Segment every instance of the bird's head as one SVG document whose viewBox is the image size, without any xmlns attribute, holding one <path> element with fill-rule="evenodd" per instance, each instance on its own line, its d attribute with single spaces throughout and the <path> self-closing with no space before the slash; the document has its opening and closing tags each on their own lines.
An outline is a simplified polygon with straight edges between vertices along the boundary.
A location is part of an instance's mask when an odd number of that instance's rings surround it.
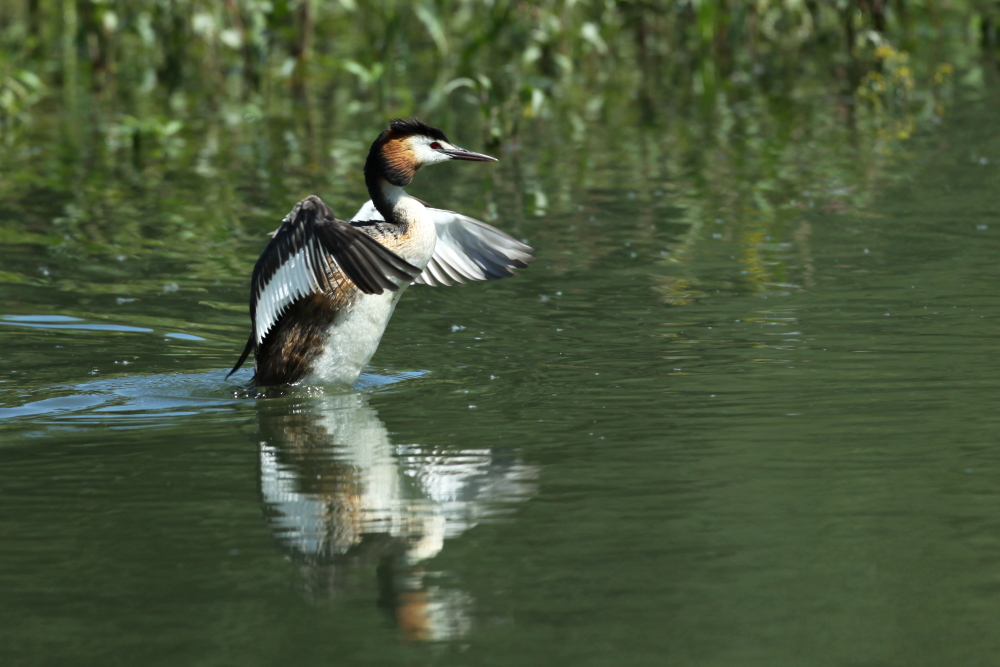
<svg viewBox="0 0 1000 667">
<path fill-rule="evenodd" d="M 498 160 L 487 155 L 466 150 L 451 143 L 442 131 L 415 119 L 394 119 L 372 144 L 365 167 L 365 173 L 368 178 L 377 176 L 383 178 L 391 184 L 402 187 L 408 185 L 421 167 L 451 160 L 459 160 L 493 162 Z"/>
</svg>

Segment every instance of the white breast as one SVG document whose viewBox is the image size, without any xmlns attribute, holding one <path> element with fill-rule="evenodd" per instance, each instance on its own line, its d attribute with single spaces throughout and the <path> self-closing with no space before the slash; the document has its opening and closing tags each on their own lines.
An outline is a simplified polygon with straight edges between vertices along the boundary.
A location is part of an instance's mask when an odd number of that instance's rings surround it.
<svg viewBox="0 0 1000 667">
<path fill-rule="evenodd" d="M 303 380 L 304 385 L 323 384 L 352 385 L 373 356 L 399 299 L 410 283 L 398 282 L 400 289 L 396 292 L 387 291 L 380 295 L 358 295 L 354 301 L 343 308 L 328 330 L 325 346 L 320 356 L 314 363 L 309 374 Z M 423 270 L 433 255 L 436 239 L 434 223 L 424 206 L 414 198 L 404 195 L 396 202 L 394 211 L 396 218 L 408 222 L 408 231 L 399 246 L 390 248 L 408 262 Z"/>
</svg>

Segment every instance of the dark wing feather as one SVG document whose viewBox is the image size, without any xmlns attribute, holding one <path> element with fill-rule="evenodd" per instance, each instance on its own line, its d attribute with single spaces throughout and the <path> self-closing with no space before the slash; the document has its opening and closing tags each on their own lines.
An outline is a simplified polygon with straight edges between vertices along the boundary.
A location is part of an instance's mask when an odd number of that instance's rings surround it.
<svg viewBox="0 0 1000 667">
<path fill-rule="evenodd" d="M 334 291 L 336 287 L 329 277 L 339 272 L 347 276 L 364 294 L 382 294 L 385 290 L 398 291 L 399 285 L 395 280 L 405 283 L 413 280 L 419 270 L 360 230 L 335 218 L 331 209 L 319 197 L 311 196 L 299 202 L 285 218 L 260 256 L 252 273 L 250 307 L 253 331 L 247 348 L 231 374 L 245 361 L 251 342 L 255 351 L 289 305 L 310 294 Z"/>
<path fill-rule="evenodd" d="M 324 249 L 333 256 L 342 271 L 366 294 L 381 294 L 384 290 L 397 291 L 400 286 L 391 279 L 410 281 L 420 270 L 383 246 L 375 239 L 340 219 L 316 226 L 316 233 Z"/>
<path fill-rule="evenodd" d="M 254 349 L 254 345 L 255 337 L 253 333 L 251 333 L 243 352 L 231 371 L 227 374 L 226 379 L 227 379 L 241 367 L 248 357 L 250 352 Z"/>
</svg>

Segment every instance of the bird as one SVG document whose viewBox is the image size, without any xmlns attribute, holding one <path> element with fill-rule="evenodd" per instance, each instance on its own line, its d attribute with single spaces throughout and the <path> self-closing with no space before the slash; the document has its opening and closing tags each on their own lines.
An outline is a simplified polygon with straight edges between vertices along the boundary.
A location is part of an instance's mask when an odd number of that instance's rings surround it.
<svg viewBox="0 0 1000 667">
<path fill-rule="evenodd" d="M 349 221 L 337 219 L 328 205 L 313 194 L 298 202 L 273 234 L 256 263 L 251 278 L 250 308 L 251 332 L 243 352 L 227 378 L 237 371 L 253 351 L 255 372 L 250 385 L 353 385 L 375 352 L 401 295 L 411 283 L 433 286 L 509 277 L 534 259 L 532 247 L 483 222 L 452 211 L 434 208 L 403 191 L 422 167 L 452 161 L 496 162 L 497 158 L 460 148 L 448 140 L 444 132 L 417 119 L 392 119 L 371 145 L 363 170 L 369 199 Z"/>
</svg>

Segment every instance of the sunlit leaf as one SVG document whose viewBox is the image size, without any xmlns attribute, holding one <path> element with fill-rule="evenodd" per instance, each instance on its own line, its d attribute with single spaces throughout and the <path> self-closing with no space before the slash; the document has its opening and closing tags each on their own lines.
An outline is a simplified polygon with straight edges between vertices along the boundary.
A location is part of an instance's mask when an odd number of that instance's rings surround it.
<svg viewBox="0 0 1000 667">
<path fill-rule="evenodd" d="M 419 4 L 414 7 L 415 13 L 428 32 L 437 47 L 439 52 L 443 55 L 449 53 L 449 47 L 447 37 L 443 25 L 432 9 L 424 4 Z"/>
</svg>

